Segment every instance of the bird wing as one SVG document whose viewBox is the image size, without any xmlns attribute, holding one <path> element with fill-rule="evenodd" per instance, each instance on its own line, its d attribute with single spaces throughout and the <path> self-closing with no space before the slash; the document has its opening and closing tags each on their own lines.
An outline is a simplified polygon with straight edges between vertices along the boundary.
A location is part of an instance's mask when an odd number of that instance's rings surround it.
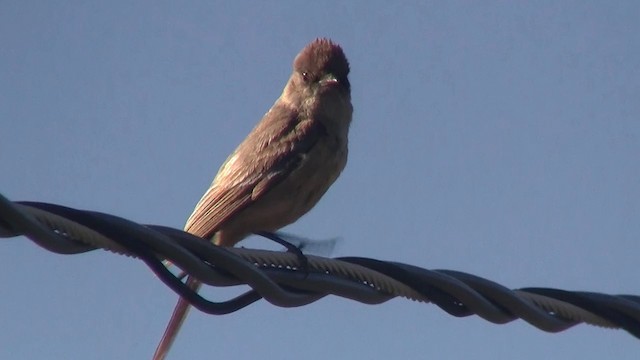
<svg viewBox="0 0 640 360">
<path fill-rule="evenodd" d="M 256 127 L 230 156 L 220 169 L 211 186 L 203 196 L 185 225 L 185 231 L 204 238 L 211 238 L 222 226 L 225 222 L 252 203 L 260 199 L 275 185 L 280 182 L 299 166 L 320 137 L 326 134 L 326 128 L 318 121 L 301 118 L 296 110 L 278 101 Z"/>
</svg>

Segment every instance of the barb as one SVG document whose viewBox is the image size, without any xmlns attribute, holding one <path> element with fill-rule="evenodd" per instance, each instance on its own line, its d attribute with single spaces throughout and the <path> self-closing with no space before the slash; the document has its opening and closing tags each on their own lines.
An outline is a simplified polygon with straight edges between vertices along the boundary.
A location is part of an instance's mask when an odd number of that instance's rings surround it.
<svg viewBox="0 0 640 360">
<path fill-rule="evenodd" d="M 141 225 L 113 215 L 70 208 L 54 204 L 34 202 L 12 202 L 0 195 L 0 237 L 6 238 L 24 235 L 43 248 L 59 254 L 77 254 L 101 248 L 119 254 L 139 258 L 168 286 L 198 309 L 207 313 L 221 315 L 239 310 L 263 298 L 272 304 L 283 307 L 305 306 L 330 294 L 369 304 L 379 304 L 396 297 L 434 304 L 453 316 L 463 317 L 475 314 L 492 323 L 503 324 L 520 318 L 545 332 L 560 332 L 581 323 L 608 328 L 623 329 L 640 339 L 640 295 L 612 295 L 544 288 L 526 288 L 511 290 L 481 277 L 453 270 L 428 270 L 412 265 L 358 257 L 347 257 L 332 259 L 308 255 L 308 264 L 300 264 L 300 257 L 290 253 L 238 248 L 222 248 L 180 230 L 158 225 Z M 187 287 L 182 280 L 162 263 L 166 260 L 209 286 L 224 286 L 249 285 L 252 289 L 235 298 L 222 302 L 209 301 Z"/>
</svg>

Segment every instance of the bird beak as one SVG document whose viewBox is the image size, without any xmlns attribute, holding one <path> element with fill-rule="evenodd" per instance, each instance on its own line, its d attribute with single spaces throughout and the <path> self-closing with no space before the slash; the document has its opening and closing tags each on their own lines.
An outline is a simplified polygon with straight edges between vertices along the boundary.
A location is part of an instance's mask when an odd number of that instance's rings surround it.
<svg viewBox="0 0 640 360">
<path fill-rule="evenodd" d="M 320 81 L 320 84 L 324 86 L 330 86 L 333 84 L 337 84 L 340 82 L 332 75 L 330 74 L 328 75 Z"/>
</svg>

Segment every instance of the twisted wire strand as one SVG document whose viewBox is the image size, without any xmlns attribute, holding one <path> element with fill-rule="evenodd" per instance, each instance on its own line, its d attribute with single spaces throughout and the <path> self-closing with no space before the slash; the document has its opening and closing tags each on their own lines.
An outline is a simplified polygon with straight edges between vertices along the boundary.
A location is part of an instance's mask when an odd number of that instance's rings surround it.
<svg viewBox="0 0 640 360">
<path fill-rule="evenodd" d="M 640 339 L 640 295 L 611 295 L 589 292 L 578 292 L 546 288 L 525 288 L 512 290 L 489 280 L 467 273 L 450 270 L 427 270 L 413 265 L 358 257 L 345 257 L 332 259 L 308 255 L 308 267 L 302 270 L 299 257 L 291 253 L 241 248 L 223 248 L 180 230 L 158 225 L 141 225 L 113 215 L 91 211 L 79 210 L 54 204 L 35 202 L 11 202 L 0 194 L 0 237 L 6 238 L 24 235 L 43 248 L 59 254 L 77 254 L 101 248 L 115 253 L 140 259 L 169 287 L 200 310 L 212 314 L 227 314 L 243 308 L 263 298 L 273 304 L 282 307 L 298 307 L 314 302 L 328 295 L 334 295 L 369 304 L 379 304 L 396 297 L 434 304 L 453 316 L 463 317 L 475 314 L 492 323 L 503 324 L 519 318 L 546 332 L 560 332 L 581 323 L 614 329 L 623 329 Z M 221 302 L 209 301 L 190 289 L 162 263 L 167 260 L 209 286 L 226 286 L 249 285 L 252 289 L 232 299 Z"/>
</svg>

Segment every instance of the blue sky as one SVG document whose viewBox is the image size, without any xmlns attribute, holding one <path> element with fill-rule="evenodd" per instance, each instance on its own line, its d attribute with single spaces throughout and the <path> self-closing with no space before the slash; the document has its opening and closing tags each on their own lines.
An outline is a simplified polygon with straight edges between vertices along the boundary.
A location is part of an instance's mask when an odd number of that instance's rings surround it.
<svg viewBox="0 0 640 360">
<path fill-rule="evenodd" d="M 181 227 L 223 161 L 279 96 L 298 50 L 318 36 L 328 36 L 341 44 L 350 61 L 354 117 L 350 137 L 350 158 L 345 172 L 314 210 L 286 230 L 312 238 L 342 237 L 336 256 L 362 256 L 404 262 L 431 269 L 454 269 L 482 276 L 512 288 L 534 286 L 640 295 L 637 264 L 640 253 L 640 5 L 636 2 L 420 2 L 391 5 L 386 2 L 302 2 L 216 4 L 212 2 L 37 2 L 5 1 L 0 4 L 0 192 L 11 199 L 43 201 L 116 214 L 140 222 Z M 281 309 L 262 301 L 236 313 L 218 317 L 192 312 L 169 358 L 223 358 L 324 359 L 449 358 L 453 359 L 638 358 L 638 340 L 624 332 L 581 325 L 558 334 L 544 333 L 521 321 L 499 326 L 474 317 L 455 319 L 434 306 L 398 299 L 374 307 L 331 296 L 304 308 Z M 0 242 L 2 296 L 0 300 L 0 358 L 144 359 L 151 356 L 177 298 L 140 262 L 101 251 L 75 256 L 50 254 L 22 237 Z M 218 301 L 238 293 L 238 288 L 205 292 Z"/>
</svg>

